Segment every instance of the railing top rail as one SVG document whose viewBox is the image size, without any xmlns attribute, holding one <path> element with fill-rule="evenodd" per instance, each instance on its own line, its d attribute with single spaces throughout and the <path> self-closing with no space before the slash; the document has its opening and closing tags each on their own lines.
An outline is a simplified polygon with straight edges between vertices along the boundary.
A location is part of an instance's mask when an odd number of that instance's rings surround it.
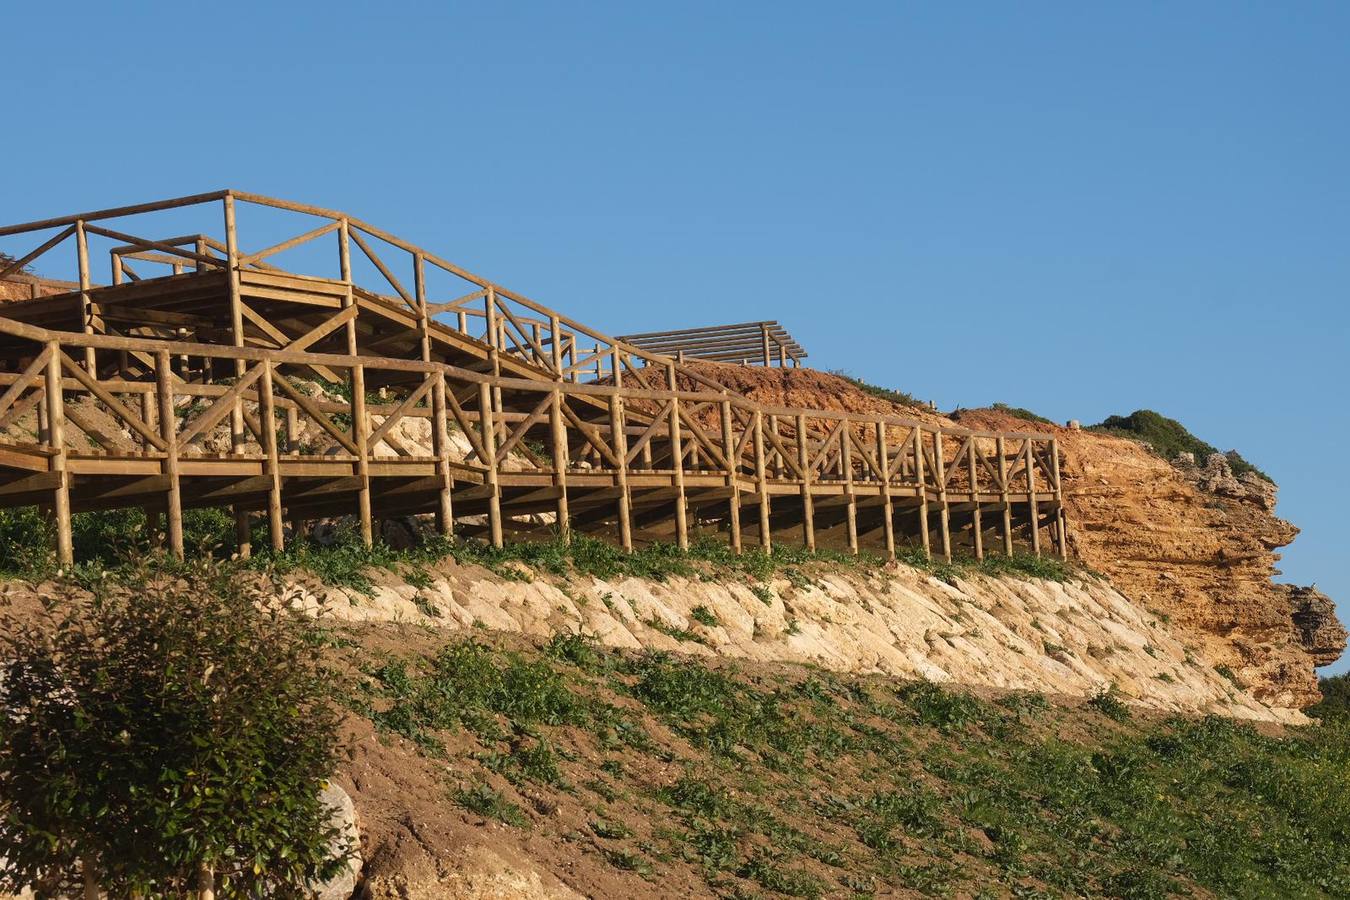
<svg viewBox="0 0 1350 900">
<path fill-rule="evenodd" d="M 178 355 L 260 362 L 266 360 L 283 364 L 348 368 L 359 365 L 368 369 L 422 373 L 442 372 L 461 381 L 486 384 L 506 390 L 543 391 L 558 390 L 567 395 L 608 397 L 615 396 L 632 400 L 671 400 L 713 403 L 727 402 L 736 408 L 768 415 L 848 421 L 861 424 L 881 423 L 958 437 L 979 437 L 1042 441 L 1055 439 L 1048 434 L 981 432 L 949 426 L 938 426 L 899 417 L 828 410 L 766 407 L 740 396 L 709 392 L 620 387 L 611 385 L 540 381 L 488 375 L 446 364 L 392 358 L 330 354 L 194 343 L 55 331 L 0 317 L 0 333 L 40 343 L 55 341 L 67 346 L 148 352 L 166 351 Z"/>
<path fill-rule="evenodd" d="M 55 218 L 0 227 L 0 237 L 57 227 L 73 225 L 81 221 L 94 221 L 183 207 L 217 201 L 229 195 L 229 190 L 218 191 L 89 212 Z"/>
</svg>

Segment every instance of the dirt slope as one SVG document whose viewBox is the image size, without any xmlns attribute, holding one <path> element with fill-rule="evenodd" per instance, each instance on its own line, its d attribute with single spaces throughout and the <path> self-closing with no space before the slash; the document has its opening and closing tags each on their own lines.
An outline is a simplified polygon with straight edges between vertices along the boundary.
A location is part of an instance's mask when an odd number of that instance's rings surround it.
<svg viewBox="0 0 1350 900">
<path fill-rule="evenodd" d="M 1314 667 L 1332 663 L 1345 648 L 1346 632 L 1335 617 L 1332 601 L 1315 591 L 1274 584 L 1280 548 L 1292 542 L 1299 529 L 1274 515 L 1275 491 L 1259 491 L 1211 469 L 1180 470 L 1131 440 L 1081 430 L 1038 424 L 1035 429 L 1058 433 L 1064 457 L 1064 476 L 1071 527 L 1070 544 L 1075 557 L 1107 576 L 1117 588 L 1140 604 L 1170 618 L 1199 649 L 1206 662 L 1231 669 L 1241 683 L 1272 707 L 1304 707 L 1320 698 Z M 1028 422 L 997 410 L 962 410 L 950 418 L 925 409 L 897 405 L 864 391 L 845 379 L 818 371 L 705 364 L 710 376 L 760 402 L 861 412 L 887 412 L 928 422 L 992 429 L 1028 430 Z"/>
</svg>

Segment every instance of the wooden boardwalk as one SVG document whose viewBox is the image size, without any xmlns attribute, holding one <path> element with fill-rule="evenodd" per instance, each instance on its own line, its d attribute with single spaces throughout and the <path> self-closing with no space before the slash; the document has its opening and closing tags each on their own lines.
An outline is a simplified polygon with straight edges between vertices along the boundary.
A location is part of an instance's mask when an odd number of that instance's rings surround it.
<svg viewBox="0 0 1350 900">
<path fill-rule="evenodd" d="M 52 517 L 60 560 L 72 559 L 70 515 L 83 510 L 141 507 L 151 513 L 172 552 L 183 553 L 182 510 L 210 506 L 234 509 L 241 552 L 247 553 L 254 520 L 264 521 L 273 549 L 282 549 L 288 530 L 322 517 L 354 515 L 368 543 L 380 518 L 433 513 L 441 533 L 480 536 L 496 545 L 580 531 L 610 535 L 625 548 L 662 539 L 687 547 L 692 535 L 717 533 L 739 552 L 746 541 L 769 549 L 777 539 L 894 553 L 904 543 L 947 557 L 955 553 L 1067 552 L 1058 447 L 1053 436 L 944 429 L 902 418 L 762 406 L 730 391 L 695 367 L 613 338 L 343 213 L 230 190 L 1 228 L 0 239 L 24 234 L 37 244 L 0 278 L 58 251 L 74 250 L 74 289 L 0 304 L 0 507 L 36 505 Z M 188 213 L 209 217 L 216 230 L 143 234 L 161 216 L 177 222 Z M 241 222 L 243 211 L 273 215 L 252 245 Z M 109 280 L 95 284 L 91 245 L 107 247 Z"/>
</svg>

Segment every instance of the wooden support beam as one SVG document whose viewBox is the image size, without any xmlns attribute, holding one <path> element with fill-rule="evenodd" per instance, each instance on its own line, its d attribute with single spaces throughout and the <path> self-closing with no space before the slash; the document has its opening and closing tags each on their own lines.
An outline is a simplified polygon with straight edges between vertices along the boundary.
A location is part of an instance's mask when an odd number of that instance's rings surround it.
<svg viewBox="0 0 1350 900">
<path fill-rule="evenodd" d="M 356 478 L 360 478 L 360 490 L 356 491 L 356 514 L 360 520 L 360 541 L 367 546 L 373 546 L 375 541 L 375 528 L 370 513 L 370 448 L 366 440 L 366 368 L 359 363 L 349 368 L 351 383 L 351 434 L 356 454 Z M 338 224 L 338 264 L 344 287 L 342 302 L 344 311 L 355 307 L 356 299 L 352 290 L 351 267 L 351 224 L 345 218 Z M 360 350 L 356 341 L 356 316 L 347 319 L 347 356 L 359 356 Z M 356 235 L 356 243 L 364 245 Z"/>
<path fill-rule="evenodd" d="M 497 437 L 494 416 L 492 389 L 486 381 L 478 384 L 480 412 L 480 435 L 484 452 L 483 462 L 486 468 L 484 475 L 484 486 L 488 492 L 488 508 L 490 537 L 492 545 L 499 548 L 503 546 L 502 521 L 497 453 Z"/>
<path fill-rule="evenodd" d="M 610 394 L 610 412 L 611 438 L 617 460 L 615 475 L 620 494 L 618 501 L 619 534 L 622 547 L 626 551 L 633 551 L 631 494 L 628 485 L 627 443 L 624 406 L 623 400 L 618 393 Z"/>
<path fill-rule="evenodd" d="M 890 480 L 888 463 L 889 455 L 887 444 L 887 425 L 879 419 L 875 424 L 876 436 L 876 453 L 880 468 L 880 489 L 883 500 L 883 521 L 885 550 L 888 561 L 895 559 L 896 553 Z"/>
<path fill-rule="evenodd" d="M 70 478 L 67 468 L 67 454 L 64 441 L 64 425 L 65 421 L 60 359 L 62 355 L 59 343 L 53 340 L 48 346 L 45 393 L 46 399 L 49 442 L 52 453 L 48 460 L 49 471 L 58 475 L 59 480 L 53 490 L 51 506 L 56 538 L 57 562 L 65 567 L 74 563 L 70 508 Z"/>
<path fill-rule="evenodd" d="M 753 434 L 755 461 L 755 473 L 758 497 L 759 519 L 759 535 L 761 548 L 767 553 L 772 552 L 771 521 L 771 500 L 768 492 L 765 445 L 763 429 L 763 413 L 756 407 L 753 416 Z"/>
<path fill-rule="evenodd" d="M 176 432 L 176 415 L 174 409 L 174 379 L 171 356 L 166 348 L 155 352 L 156 397 L 158 405 L 158 422 L 160 434 L 166 448 L 164 457 L 161 463 L 161 472 L 169 479 L 165 499 L 165 515 L 170 551 L 175 557 L 182 559 L 184 554 L 184 544 L 179 467 L 179 442 Z"/>
<path fill-rule="evenodd" d="M 726 484 L 731 493 L 728 499 L 729 509 L 728 523 L 729 527 L 729 539 L 732 551 L 738 555 L 742 552 L 741 516 L 739 474 L 740 455 L 738 451 L 739 446 L 734 436 L 732 422 L 731 401 L 724 398 L 719 405 L 723 449 L 727 464 L 726 477 Z"/>
<path fill-rule="evenodd" d="M 849 553 L 857 555 L 859 551 L 857 525 L 857 501 L 855 492 L 852 459 L 852 450 L 854 442 L 853 431 L 850 423 L 846 423 L 840 437 L 840 466 L 845 485 L 846 509 L 846 530 Z"/>
<path fill-rule="evenodd" d="M 553 482 L 558 491 L 556 503 L 556 524 L 559 538 L 565 543 L 570 542 L 571 528 L 567 487 L 567 476 L 569 461 L 567 436 L 561 409 L 562 403 L 561 391 L 555 387 L 552 393 L 550 411 L 551 460 L 553 470 Z"/>
<path fill-rule="evenodd" d="M 923 445 L 923 428 L 915 427 L 912 435 L 916 477 L 918 486 L 919 503 L 917 508 L 919 527 L 925 559 L 932 559 L 929 517 L 928 496 L 926 483 L 925 458 L 925 449 Z"/>
<path fill-rule="evenodd" d="M 273 363 L 264 360 L 260 381 L 259 412 L 262 432 L 261 436 L 263 449 L 267 459 L 267 473 L 269 480 L 267 508 L 270 544 L 272 550 L 278 554 L 284 551 L 284 525 L 283 521 L 281 468 L 276 433 L 275 408 L 273 386 Z"/>
<path fill-rule="evenodd" d="M 95 310 L 91 298 L 91 284 L 88 241 L 88 236 L 85 222 L 81 220 L 75 223 L 77 247 L 78 280 L 81 297 L 82 330 L 87 335 L 95 334 Z M 88 345 L 85 349 L 85 368 L 91 375 L 97 373 L 96 351 L 94 347 Z"/>
<path fill-rule="evenodd" d="M 682 551 L 687 551 L 689 546 L 688 528 L 684 473 L 684 459 L 678 398 L 669 401 L 668 424 L 673 470 L 673 478 L 676 494 L 674 505 L 677 545 Z M 674 381 L 673 368 L 670 373 L 670 381 Z"/>
<path fill-rule="evenodd" d="M 939 517 L 942 554 L 945 561 L 950 562 L 952 558 L 952 549 L 950 529 L 950 509 L 947 496 L 945 462 L 943 444 L 943 432 L 937 429 L 934 433 L 934 460 L 936 480 L 938 485 L 939 497 Z"/>
<path fill-rule="evenodd" d="M 228 194 L 222 199 L 225 231 L 226 262 L 229 273 L 229 307 L 233 346 L 240 348 L 245 345 L 240 280 L 240 268 L 236 216 L 234 198 Z M 235 524 L 237 551 L 241 559 L 251 556 L 251 532 L 247 510 L 237 506 L 235 510 Z M 242 402 L 236 398 L 230 414 L 231 421 L 230 428 L 232 453 L 241 453 L 245 442 L 245 429 Z M 242 359 L 234 359 L 234 374 L 237 379 L 244 375 L 247 363 Z"/>
<path fill-rule="evenodd" d="M 811 483 L 813 472 L 809 464 L 809 449 L 805 415 L 799 412 L 795 418 L 797 455 L 801 478 L 800 491 L 803 509 L 803 533 L 804 545 L 807 550 L 814 553 L 816 549 L 816 540 L 814 526 L 814 504 Z"/>
<path fill-rule="evenodd" d="M 976 446 L 977 438 L 971 437 L 967 442 L 967 462 L 970 480 L 970 492 L 973 498 L 972 523 L 974 553 L 977 560 L 984 559 L 981 505 L 979 501 L 979 480 L 977 459 L 978 453 Z"/>
<path fill-rule="evenodd" d="M 1024 439 L 1024 452 L 1027 481 L 1027 499 L 1028 511 L 1031 534 L 1031 543 L 1032 553 L 1039 557 L 1041 552 L 1039 514 L 1036 494 L 1035 463 L 1032 439 Z"/>
<path fill-rule="evenodd" d="M 1001 527 L 1004 555 L 1011 557 L 1014 553 L 1012 526 L 1012 515 L 1008 480 L 1009 476 L 1007 463 L 1005 438 L 1001 435 L 996 438 L 996 451 L 998 458 L 998 474 L 1000 485 Z"/>
<path fill-rule="evenodd" d="M 1059 447 L 1057 438 L 1051 438 L 1051 451 L 1053 486 L 1056 503 L 1057 541 L 1058 554 L 1061 560 L 1067 560 L 1068 556 L 1067 539 L 1067 516 L 1063 500 L 1063 493 Z"/>
</svg>

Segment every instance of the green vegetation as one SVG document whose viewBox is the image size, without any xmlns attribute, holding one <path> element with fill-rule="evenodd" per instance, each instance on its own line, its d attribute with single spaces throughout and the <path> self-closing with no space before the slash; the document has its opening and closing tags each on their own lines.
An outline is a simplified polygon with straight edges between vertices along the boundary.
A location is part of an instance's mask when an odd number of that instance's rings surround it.
<svg viewBox="0 0 1350 900">
<path fill-rule="evenodd" d="M 1005 403 L 999 402 L 992 403 L 992 409 L 1008 414 L 1021 419 L 1041 424 L 1055 424 L 1052 420 L 1031 411 L 1025 408 L 1011 406 Z"/>
<path fill-rule="evenodd" d="M 1350 675 L 1342 675 L 1320 678 L 1319 685 L 1324 698 L 1317 704 L 1306 710 L 1308 714 L 1324 720 L 1350 720 Z"/>
<path fill-rule="evenodd" d="M 125 565 L 126 561 L 143 557 L 152 550 L 145 513 L 141 508 L 79 513 L 72 516 L 72 538 L 77 562 L 91 569 L 107 569 Z M 0 508 L 0 577 L 10 576 L 39 578 L 54 574 L 56 567 L 48 526 L 34 507 Z M 234 548 L 234 521 L 225 511 L 218 509 L 192 509 L 184 511 L 184 544 L 193 556 L 229 554 Z"/>
<path fill-rule="evenodd" d="M 866 896 L 880 890 L 937 896 L 1156 897 L 1208 894 L 1249 898 L 1345 896 L 1350 890 L 1350 827 L 1350 719 L 1328 717 L 1327 724 L 1272 737 L 1230 720 L 1134 717 L 1112 690 L 1073 710 L 1052 706 L 1039 693 L 1011 693 L 994 702 L 928 682 L 904 684 L 788 666 L 748 673 L 737 666 L 657 653 L 604 650 L 580 635 L 564 635 L 539 648 L 457 640 L 429 655 L 387 660 L 363 675 L 364 709 L 380 727 L 410 738 L 426 753 L 478 760 L 471 787 L 446 785 L 453 799 L 475 813 L 550 836 L 557 827 L 553 808 L 571 804 L 589 827 L 555 836 L 617 869 L 659 883 L 680 866 L 718 896 Z M 527 761 L 547 747 L 546 763 Z"/>
<path fill-rule="evenodd" d="M 652 543 L 627 554 L 616 545 L 586 534 L 573 534 L 570 539 L 512 543 L 498 549 L 480 541 L 449 540 L 428 534 L 418 546 L 397 550 L 380 541 L 366 548 L 353 524 L 337 529 L 321 543 L 311 538 L 292 538 L 283 553 L 272 553 L 265 526 L 255 527 L 252 537 L 254 552 L 246 567 L 284 575 L 305 570 L 327 584 L 372 593 L 374 570 L 394 572 L 406 583 L 425 588 L 433 582 L 427 568 L 449 557 L 459 563 L 479 565 L 506 579 L 528 581 L 537 573 L 562 578 L 579 575 L 608 580 L 631 577 L 661 582 L 676 577 L 750 582 L 750 590 L 768 606 L 775 601 L 766 581 L 781 576 L 800 589 L 812 583 L 802 568 L 814 565 L 864 572 L 882 572 L 886 561 L 878 554 L 866 551 L 858 555 L 822 548 L 814 552 L 780 543 L 769 553 L 750 546 L 737 556 L 722 539 L 706 535 L 694 541 L 686 552 L 668 543 Z M 154 553 L 143 510 L 79 513 L 72 519 L 77 570 L 92 576 Z M 950 562 L 926 558 L 919 547 L 906 547 L 899 550 L 899 561 L 952 583 L 960 576 L 975 574 L 1061 580 L 1092 574 L 1054 558 L 1020 554 L 1009 557 L 993 554 L 980 561 L 959 555 Z M 46 525 L 34 508 L 0 509 L 0 576 L 42 579 L 57 571 Z M 234 521 L 223 509 L 199 509 L 184 512 L 185 540 L 189 558 L 226 558 L 235 551 Z M 708 628 L 719 624 L 710 610 L 693 610 L 693 619 Z M 683 632 L 678 639 L 700 641 L 700 636 Z"/>
<path fill-rule="evenodd" d="M 348 850 L 319 794 L 338 764 L 338 715 L 329 698 L 330 679 L 319 658 L 321 645 L 313 621 L 227 567 L 208 561 L 163 572 L 149 566 L 122 570 L 116 578 L 60 579 L 43 598 L 41 611 L 6 612 L 0 626 L 0 842 L 9 863 L 0 873 L 0 888 L 17 891 L 24 884 L 42 884 L 69 896 L 87 872 L 112 896 L 183 896 L 196 889 L 201 868 L 214 870 L 218 897 L 303 896 L 307 882 L 330 877 L 344 865 Z"/>
<path fill-rule="evenodd" d="M 1142 441 L 1157 454 L 1170 462 L 1181 452 L 1191 452 L 1202 466 L 1209 455 L 1220 452 L 1213 446 L 1191 434 L 1181 423 L 1151 410 L 1138 410 L 1127 416 L 1110 416 L 1101 423 L 1088 427 L 1092 430 Z M 1236 476 L 1250 472 L 1273 484 L 1273 479 L 1245 459 L 1234 450 L 1224 454 Z"/>
<path fill-rule="evenodd" d="M 905 392 L 878 386 L 854 377 L 843 370 L 830 370 L 828 374 L 838 377 L 848 382 L 861 391 L 898 405 L 916 408 L 926 408 L 927 404 L 917 399 L 911 394 Z"/>
</svg>

